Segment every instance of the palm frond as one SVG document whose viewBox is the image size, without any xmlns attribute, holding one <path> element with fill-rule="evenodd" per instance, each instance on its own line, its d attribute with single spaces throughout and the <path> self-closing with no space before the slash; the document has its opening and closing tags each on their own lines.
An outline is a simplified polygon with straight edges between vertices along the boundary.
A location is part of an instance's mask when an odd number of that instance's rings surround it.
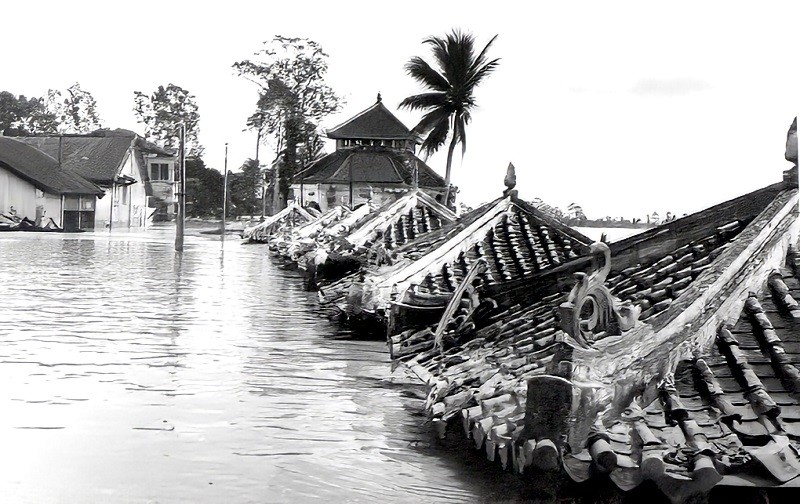
<svg viewBox="0 0 800 504">
<path fill-rule="evenodd" d="M 494 71 L 499 64 L 500 58 L 497 58 L 491 61 L 490 61 L 479 68 L 474 72 L 473 72 L 468 81 L 467 86 L 472 89 L 473 89 L 488 75 L 493 71 Z"/>
<path fill-rule="evenodd" d="M 499 58 L 488 60 L 488 51 L 496 39 L 496 34 L 476 56 L 475 39 L 472 34 L 455 29 L 443 37 L 429 37 L 422 42 L 429 47 L 433 58 L 431 65 L 419 57 L 413 57 L 406 66 L 406 70 L 413 78 L 427 87 L 428 92 L 410 96 L 403 100 L 399 106 L 415 110 L 422 110 L 427 112 L 412 131 L 418 138 L 424 136 L 420 151 L 427 157 L 436 152 L 452 134 L 452 146 L 461 143 L 463 157 L 466 150 L 466 128 L 471 120 L 471 110 L 475 105 L 474 92 L 478 84 L 498 66 Z M 447 172 L 449 177 L 452 157 L 448 156 Z"/>
<path fill-rule="evenodd" d="M 443 92 L 434 92 L 410 96 L 401 101 L 399 106 L 405 108 L 412 110 L 423 110 L 436 107 L 442 107 L 447 105 L 447 94 Z"/>
<path fill-rule="evenodd" d="M 440 148 L 446 142 L 450 129 L 450 122 L 448 117 L 435 123 L 434 127 L 430 130 L 422 143 L 421 148 L 425 158 L 426 159 Z"/>
<path fill-rule="evenodd" d="M 413 78 L 422 84 L 435 90 L 444 92 L 448 90 L 450 85 L 446 78 L 433 68 L 423 59 L 415 56 L 405 65 L 406 72 Z"/>
<path fill-rule="evenodd" d="M 436 108 L 425 114 L 420 121 L 412 130 L 412 134 L 420 137 L 427 134 L 441 122 L 444 122 L 449 124 L 451 112 L 447 109 L 441 108 Z"/>
<path fill-rule="evenodd" d="M 490 47 L 494 42 L 497 39 L 498 35 L 495 35 L 485 46 L 480 53 L 474 60 L 473 64 L 473 68 L 477 68 L 481 66 L 484 62 L 486 58 L 486 55 Z"/>
</svg>

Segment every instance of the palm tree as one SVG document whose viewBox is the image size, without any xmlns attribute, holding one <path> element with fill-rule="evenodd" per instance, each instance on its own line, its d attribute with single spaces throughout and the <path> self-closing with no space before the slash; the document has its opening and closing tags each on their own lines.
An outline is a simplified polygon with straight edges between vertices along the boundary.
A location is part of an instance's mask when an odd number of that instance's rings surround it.
<svg viewBox="0 0 800 504">
<path fill-rule="evenodd" d="M 475 40 L 472 34 L 454 30 L 444 38 L 430 37 L 422 42 L 431 46 L 436 69 L 420 57 L 414 56 L 405 66 L 406 72 L 430 91 L 405 98 L 399 106 L 413 110 L 423 110 L 425 114 L 413 130 L 414 135 L 426 136 L 420 148 L 426 157 L 436 152 L 446 141 L 450 135 L 445 180 L 447 188 L 445 202 L 449 201 L 452 160 L 455 147 L 460 143 L 462 147 L 462 158 L 466 149 L 466 125 L 470 122 L 472 109 L 476 106 L 474 91 L 481 81 L 497 67 L 500 58 L 487 60 L 487 51 L 497 37 L 496 34 L 476 56 L 474 44 Z"/>
</svg>

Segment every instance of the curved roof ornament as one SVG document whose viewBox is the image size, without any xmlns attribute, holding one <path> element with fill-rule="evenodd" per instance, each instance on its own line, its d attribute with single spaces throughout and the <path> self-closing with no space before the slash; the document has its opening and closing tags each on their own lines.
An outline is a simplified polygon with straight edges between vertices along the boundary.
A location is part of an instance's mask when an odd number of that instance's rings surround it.
<svg viewBox="0 0 800 504">
<path fill-rule="evenodd" d="M 566 302 L 562 303 L 558 308 L 562 328 L 579 347 L 590 348 L 594 342 L 608 336 L 618 336 L 634 327 L 642 310 L 628 302 L 624 303 L 611 294 L 610 290 L 604 284 L 611 270 L 611 254 L 609 246 L 602 242 L 594 242 L 590 248 L 590 254 L 603 254 L 604 263 L 589 273 L 576 273 L 577 282 L 571 291 Z"/>
</svg>

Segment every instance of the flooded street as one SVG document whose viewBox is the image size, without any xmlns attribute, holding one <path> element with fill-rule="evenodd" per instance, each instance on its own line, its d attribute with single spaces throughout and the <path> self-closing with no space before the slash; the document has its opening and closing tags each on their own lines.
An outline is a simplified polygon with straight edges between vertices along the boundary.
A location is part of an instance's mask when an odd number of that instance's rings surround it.
<svg viewBox="0 0 800 504">
<path fill-rule="evenodd" d="M 135 234 L 79 234 L 4 233 L 0 238 L 0 337 L 0 494 L 3 502 L 376 502 L 470 502 L 490 499 L 509 484 L 484 465 L 465 461 L 463 449 L 438 446 L 423 423 L 420 402 L 399 382 L 408 380 L 392 376 L 384 343 L 337 339 L 337 327 L 317 314 L 314 296 L 302 291 L 299 277 L 272 264 L 263 246 L 242 246 L 235 237 L 221 244 L 218 237 L 188 236 L 182 258 L 173 251 L 172 232 L 166 230 Z"/>
</svg>

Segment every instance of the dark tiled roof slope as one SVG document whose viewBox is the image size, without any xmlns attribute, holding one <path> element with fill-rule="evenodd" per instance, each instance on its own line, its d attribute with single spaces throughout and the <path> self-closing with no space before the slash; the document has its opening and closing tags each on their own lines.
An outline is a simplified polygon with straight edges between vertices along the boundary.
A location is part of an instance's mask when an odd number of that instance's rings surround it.
<svg viewBox="0 0 800 504">
<path fill-rule="evenodd" d="M 429 188 L 444 188 L 444 179 L 415 155 L 407 151 L 400 151 L 386 147 L 357 146 L 348 148 L 339 149 L 314 162 L 294 177 L 294 183 L 314 184 L 319 183 L 338 183 L 345 184 L 351 181 L 356 183 L 395 184 L 411 186 L 413 182 L 412 164 L 417 163 L 419 186 Z"/>
<path fill-rule="evenodd" d="M 377 103 L 336 127 L 327 130 L 327 136 L 332 139 L 366 139 L 389 140 L 403 140 L 412 138 L 410 130 L 382 104 L 379 100 Z"/>
<path fill-rule="evenodd" d="M 440 221 L 438 226 L 430 226 L 428 231 L 421 233 L 413 231 L 413 227 L 407 218 L 402 225 L 403 231 L 403 240 L 395 241 L 390 247 L 393 251 L 395 261 L 400 262 L 412 261 L 449 239 L 480 216 L 484 206 L 460 216 L 454 222 Z M 379 266 L 369 263 L 363 271 L 355 272 L 335 281 L 324 281 L 319 284 L 321 304 L 334 308 L 332 314 L 338 314 L 339 309 L 346 309 L 344 303 L 345 297 L 354 283 L 360 281 L 361 277 L 380 274 Z M 400 235 L 397 226 L 393 226 L 393 234 Z M 427 229 L 417 221 L 416 229 Z M 422 216 L 416 211 L 414 215 L 415 220 Z"/>
<path fill-rule="evenodd" d="M 41 189 L 54 194 L 103 194 L 102 189 L 66 168 L 60 168 L 58 163 L 55 159 L 39 150 L 15 138 L 0 137 L 0 163 L 19 176 Z"/>
<path fill-rule="evenodd" d="M 607 427 L 603 434 L 616 461 L 617 478 L 622 481 L 665 478 L 674 482 L 670 485 L 687 485 L 691 482 L 762 487 L 795 486 L 800 484 L 800 336 L 800 284 L 796 268 L 790 260 L 786 267 L 772 273 L 760 293 L 749 293 L 738 321 L 732 326 L 721 326 L 711 350 L 703 356 L 680 362 L 673 375 L 667 377 L 659 388 L 657 399 L 647 404 L 632 404 L 620 421 Z M 567 461 L 577 475 L 591 471 L 592 458 L 576 457 Z"/>
<path fill-rule="evenodd" d="M 709 230 L 707 236 L 685 245 L 660 257 L 651 258 L 651 262 L 627 268 L 616 276 L 608 279 L 607 284 L 612 293 L 623 300 L 630 300 L 642 310 L 639 319 L 646 322 L 668 308 L 674 299 L 684 292 L 688 287 L 726 247 L 744 227 L 743 222 L 734 222 Z M 450 330 L 454 332 L 455 341 L 461 341 L 463 337 L 469 338 L 469 330 L 489 326 L 487 334 L 498 333 L 498 338 L 492 341 L 497 345 L 518 344 L 520 338 L 524 341 L 535 334 L 540 341 L 544 337 L 548 343 L 554 342 L 552 336 L 557 328 L 552 313 L 544 319 L 540 317 L 543 307 L 552 312 L 565 298 L 566 294 L 554 293 L 529 307 L 517 305 L 489 314 L 485 320 L 461 319 L 460 324 L 451 322 Z M 433 328 L 426 328 L 393 336 L 393 357 L 403 359 L 423 351 L 433 351 Z M 483 333 L 479 332 L 474 336 L 480 338 Z"/>
<path fill-rule="evenodd" d="M 620 489 L 629 490 L 650 479 L 675 503 L 720 484 L 755 486 L 800 485 L 800 331 L 800 283 L 797 276 L 800 263 L 796 249 L 790 249 L 784 268 L 772 272 L 759 294 L 751 293 L 735 326 L 721 326 L 711 350 L 679 362 L 673 374 L 666 374 L 657 391 L 645 390 L 645 395 L 619 397 L 627 408 L 610 423 L 596 423 L 587 434 L 570 430 L 563 435 L 585 441 L 578 449 L 560 451 L 551 437 L 532 434 L 530 418 L 548 418 L 539 407 L 547 403 L 566 410 L 567 429 L 576 429 L 576 419 L 568 415 L 574 397 L 570 391 L 558 401 L 537 399 L 537 395 L 558 388 L 560 365 L 569 363 L 556 310 L 568 296 L 562 291 L 545 294 L 531 304 L 500 309 L 488 298 L 480 299 L 476 308 L 466 300 L 448 321 L 440 349 L 433 341 L 435 327 L 406 331 L 390 338 L 392 354 L 428 384 L 429 392 L 425 408 L 442 435 L 448 418 L 461 418 L 466 435 L 493 460 L 499 458 L 503 466 L 521 472 L 532 465 L 539 470 L 563 469 L 575 482 L 606 473 Z M 691 241 L 677 240 L 667 225 L 654 230 L 655 241 L 628 242 L 630 249 L 617 249 L 624 261 L 607 283 L 611 291 L 639 306 L 645 327 L 666 327 L 664 316 L 679 317 L 674 309 L 685 305 L 686 299 L 709 287 L 709 278 L 727 278 L 721 264 L 735 272 L 741 252 L 769 246 L 753 238 L 770 234 L 765 219 L 781 218 L 775 229 L 784 229 L 794 214 L 784 214 L 797 190 L 751 193 L 754 199 L 774 199 L 763 208 L 763 201 L 737 216 L 714 207 L 697 215 L 706 227 L 688 226 Z M 708 218 L 710 214 L 735 219 L 717 227 Z M 703 317 L 721 299 L 703 301 Z M 662 366 L 674 357 L 653 351 Z M 580 403 L 579 412 L 593 411 L 591 402 Z M 538 380 L 535 390 L 528 387 L 532 380 Z M 662 248 L 656 246 L 659 236 L 664 239 Z M 600 384 L 585 383 L 587 390 Z"/>
<path fill-rule="evenodd" d="M 486 259 L 488 266 L 487 271 L 480 276 L 486 285 L 500 284 L 528 277 L 576 258 L 587 251 L 588 239 L 576 232 L 552 221 L 522 201 L 513 201 L 499 219 L 479 230 L 483 238 L 462 252 L 455 261 L 442 263 L 441 267 L 431 271 L 417 287 L 419 292 L 435 294 L 455 291 L 473 263 L 479 259 Z"/>
<path fill-rule="evenodd" d="M 110 184 L 116 176 L 130 148 L 134 146 L 146 151 L 165 155 L 169 154 L 154 144 L 144 141 L 131 131 L 123 130 L 108 131 L 102 130 L 93 134 L 83 135 L 20 137 L 19 140 L 44 152 L 58 161 L 60 155 L 62 167 L 93 182 L 101 184 Z"/>
</svg>

